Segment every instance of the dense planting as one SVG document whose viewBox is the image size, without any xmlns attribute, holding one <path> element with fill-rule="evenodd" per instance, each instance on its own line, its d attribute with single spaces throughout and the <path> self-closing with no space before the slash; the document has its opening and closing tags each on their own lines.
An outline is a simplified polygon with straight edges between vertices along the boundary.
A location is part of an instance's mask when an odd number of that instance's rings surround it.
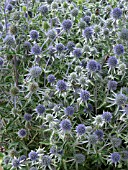
<svg viewBox="0 0 128 170">
<path fill-rule="evenodd" d="M 0 82 L 0 140 L 1 150 L 3 157 L 2 165 L 5 170 L 15 169 L 28 170 L 84 170 L 93 170 L 128 169 L 128 0 L 122 0 L 118 1 L 114 0 L 44 0 L 2 0 L 0 4 Z"/>
</svg>

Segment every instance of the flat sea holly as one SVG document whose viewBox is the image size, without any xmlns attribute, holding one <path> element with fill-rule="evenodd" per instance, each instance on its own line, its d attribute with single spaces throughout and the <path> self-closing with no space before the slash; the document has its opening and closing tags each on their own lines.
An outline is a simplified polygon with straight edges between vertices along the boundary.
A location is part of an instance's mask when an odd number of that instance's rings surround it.
<svg viewBox="0 0 128 170">
<path fill-rule="evenodd" d="M 128 153 L 127 145 L 128 141 L 128 125 L 127 121 L 128 113 L 128 29 L 128 19 L 127 14 L 128 0 L 122 0 L 107 1 L 81 0 L 42 0 L 24 1 L 20 3 L 16 0 L 1 0 L 0 3 L 0 100 L 0 150 L 3 156 L 1 166 L 6 170 L 16 169 L 31 170 L 67 170 L 102 169 L 106 170 L 111 169 L 127 169 Z"/>
</svg>

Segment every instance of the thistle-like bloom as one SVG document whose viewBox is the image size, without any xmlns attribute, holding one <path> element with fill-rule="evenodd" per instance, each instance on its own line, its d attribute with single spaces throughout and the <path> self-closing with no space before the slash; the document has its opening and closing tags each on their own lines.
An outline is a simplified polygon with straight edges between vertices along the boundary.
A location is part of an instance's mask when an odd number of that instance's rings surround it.
<svg viewBox="0 0 128 170">
<path fill-rule="evenodd" d="M 111 141 L 113 145 L 113 146 L 117 148 L 121 145 L 122 141 L 120 138 L 113 137 L 111 140 Z"/>
<path fill-rule="evenodd" d="M 74 48 L 73 55 L 76 56 L 77 58 L 81 57 L 82 53 L 81 49 L 80 48 L 76 48 L 75 50 Z"/>
<path fill-rule="evenodd" d="M 92 37 L 93 33 L 93 29 L 90 27 L 86 27 L 84 31 L 83 30 L 83 35 L 88 39 Z"/>
<path fill-rule="evenodd" d="M 72 106 L 68 106 L 68 107 L 64 109 L 64 113 L 68 116 L 72 116 L 74 113 L 74 107 Z"/>
<path fill-rule="evenodd" d="M 48 31 L 47 34 L 48 38 L 52 40 L 55 39 L 56 35 L 56 33 L 54 29 L 52 29 Z"/>
<path fill-rule="evenodd" d="M 36 161 L 38 158 L 38 156 L 37 152 L 33 151 L 31 151 L 28 155 L 30 160 L 32 161 Z"/>
<path fill-rule="evenodd" d="M 49 83 L 54 83 L 56 79 L 54 75 L 52 74 L 48 75 L 48 78 L 47 79 Z"/>
<path fill-rule="evenodd" d="M 127 99 L 126 95 L 125 95 L 121 93 L 117 94 L 115 99 L 115 103 L 119 106 L 126 104 Z"/>
<path fill-rule="evenodd" d="M 119 44 L 115 46 L 114 49 L 114 53 L 118 56 L 122 55 L 124 52 L 124 48 L 122 44 Z"/>
<path fill-rule="evenodd" d="M 73 8 L 75 9 L 72 9 L 71 14 L 74 18 L 75 17 L 78 15 L 78 11 L 79 12 L 77 8 Z"/>
<path fill-rule="evenodd" d="M 124 28 L 123 28 L 119 34 L 119 37 L 123 40 L 128 41 L 128 29 Z"/>
<path fill-rule="evenodd" d="M 84 124 L 80 124 L 76 127 L 76 131 L 78 135 L 82 135 L 85 134 L 86 130 L 86 128 Z"/>
<path fill-rule="evenodd" d="M 24 115 L 24 119 L 29 122 L 30 120 L 31 122 L 32 116 L 32 115 L 27 113 Z"/>
<path fill-rule="evenodd" d="M 72 25 L 72 21 L 70 19 L 66 19 L 68 20 L 64 20 L 62 23 L 62 26 L 65 31 L 67 31 L 71 29 Z"/>
<path fill-rule="evenodd" d="M 41 53 L 41 49 L 36 43 L 31 49 L 32 54 L 36 55 L 40 55 Z"/>
<path fill-rule="evenodd" d="M 117 152 L 115 152 L 111 154 L 111 159 L 112 163 L 116 164 L 120 161 L 121 157 L 119 153 Z"/>
<path fill-rule="evenodd" d="M 102 140 L 104 135 L 104 134 L 103 130 L 99 129 L 95 131 L 95 133 L 98 137 L 98 140 Z"/>
<path fill-rule="evenodd" d="M 113 91 L 117 89 L 117 82 L 115 81 L 109 80 L 108 83 L 108 88 L 109 90 L 113 90 Z"/>
<path fill-rule="evenodd" d="M 22 138 L 26 137 L 27 133 L 28 132 L 24 129 L 22 129 L 18 131 L 18 135 L 21 139 Z"/>
<path fill-rule="evenodd" d="M 41 158 L 41 162 L 43 166 L 48 167 L 46 166 L 50 166 L 51 162 L 51 158 L 47 155 L 43 155 Z"/>
<path fill-rule="evenodd" d="M 20 162 L 24 162 L 27 158 L 25 155 L 21 155 L 19 159 Z"/>
<path fill-rule="evenodd" d="M 79 163 L 83 163 L 85 160 L 85 155 L 84 155 L 80 153 L 79 154 L 75 154 L 74 157 L 75 162 L 79 164 Z"/>
<path fill-rule="evenodd" d="M 116 19 L 120 19 L 122 15 L 122 10 L 119 8 L 117 7 L 113 9 L 112 14 L 113 18 Z"/>
<path fill-rule="evenodd" d="M 12 162 L 12 164 L 14 168 L 18 168 L 20 166 L 20 162 L 19 159 L 13 159 Z"/>
<path fill-rule="evenodd" d="M 31 49 L 31 43 L 27 41 L 25 41 L 24 44 L 25 51 L 26 49 L 29 50 Z"/>
<path fill-rule="evenodd" d="M 41 67 L 37 66 L 33 66 L 30 70 L 31 71 L 29 71 L 32 78 L 36 78 L 40 76 L 42 74 L 42 70 Z"/>
<path fill-rule="evenodd" d="M 46 15 L 48 12 L 48 7 L 45 5 L 43 5 L 39 7 L 39 13 L 40 11 L 42 15 Z"/>
<path fill-rule="evenodd" d="M 15 38 L 14 40 L 13 36 L 9 35 L 7 35 L 4 40 L 4 43 L 9 46 L 11 46 L 15 44 Z"/>
<path fill-rule="evenodd" d="M 10 12 L 11 12 L 13 8 L 12 4 L 8 4 L 6 7 L 6 9 Z"/>
<path fill-rule="evenodd" d="M 89 24 L 91 20 L 90 16 L 84 16 L 83 20 L 88 24 Z"/>
<path fill-rule="evenodd" d="M 31 29 L 30 34 L 31 39 L 35 40 L 38 39 L 39 35 L 39 34 L 36 30 L 32 30 Z"/>
<path fill-rule="evenodd" d="M 96 61 L 92 59 L 93 60 L 89 60 L 87 63 L 87 70 L 91 72 L 95 72 L 97 69 L 97 62 Z"/>
<path fill-rule="evenodd" d="M 45 112 L 45 107 L 41 104 L 40 104 L 35 108 L 37 109 L 35 109 L 38 114 L 41 115 Z"/>
<path fill-rule="evenodd" d="M 56 49 L 58 52 L 62 52 L 64 49 L 64 45 L 61 43 L 59 43 L 56 45 Z"/>
<path fill-rule="evenodd" d="M 70 41 L 67 43 L 67 48 L 69 51 L 73 51 L 75 47 L 75 46 L 74 42 Z"/>
<path fill-rule="evenodd" d="M 60 126 L 63 132 L 67 132 L 71 130 L 71 123 L 69 119 L 65 119 L 61 121 Z"/>
<path fill-rule="evenodd" d="M 64 80 L 60 80 L 57 82 L 56 89 L 61 92 L 63 91 L 66 91 L 67 87 L 67 86 Z"/>
<path fill-rule="evenodd" d="M 109 112 L 103 112 L 102 116 L 105 122 L 110 122 L 112 118 L 112 114 Z"/>
<path fill-rule="evenodd" d="M 108 66 L 111 68 L 115 68 L 117 65 L 118 61 L 116 57 L 112 56 L 110 58 L 109 56 L 108 62 Z"/>
<path fill-rule="evenodd" d="M 48 53 L 52 56 L 54 56 L 56 50 L 55 47 L 51 46 L 49 46 L 48 49 Z"/>
<path fill-rule="evenodd" d="M 86 90 L 82 90 L 80 94 L 80 97 L 82 100 L 84 102 L 88 100 L 89 100 L 90 96 L 90 93 Z"/>
</svg>

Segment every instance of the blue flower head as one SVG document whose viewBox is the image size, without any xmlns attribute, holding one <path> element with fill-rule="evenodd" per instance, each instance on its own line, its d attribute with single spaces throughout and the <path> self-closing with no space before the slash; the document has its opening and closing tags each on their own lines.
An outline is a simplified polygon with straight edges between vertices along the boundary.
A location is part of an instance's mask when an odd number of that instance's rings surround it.
<svg viewBox="0 0 128 170">
<path fill-rule="evenodd" d="M 48 7 L 45 5 L 43 5 L 39 7 L 39 13 L 40 11 L 42 15 L 46 15 L 48 12 Z"/>
<path fill-rule="evenodd" d="M 10 12 L 11 12 L 13 8 L 12 4 L 8 4 L 6 7 L 6 9 Z"/>
<path fill-rule="evenodd" d="M 118 95 L 117 93 L 115 100 L 116 104 L 120 106 L 126 104 L 127 98 L 125 94 L 119 93 Z"/>
<path fill-rule="evenodd" d="M 13 159 L 12 162 L 12 164 L 14 168 L 18 168 L 20 166 L 20 162 L 19 159 Z"/>
<path fill-rule="evenodd" d="M 98 137 L 98 141 L 99 140 L 103 139 L 104 134 L 103 130 L 99 129 L 95 131 L 95 133 Z"/>
<path fill-rule="evenodd" d="M 32 54 L 36 55 L 40 55 L 41 53 L 41 49 L 36 43 L 31 49 Z"/>
<path fill-rule="evenodd" d="M 117 7 L 113 9 L 112 14 L 113 18 L 116 19 L 120 19 L 122 15 L 122 10 L 119 8 Z"/>
<path fill-rule="evenodd" d="M 24 155 L 21 155 L 19 159 L 19 161 L 23 162 L 28 158 Z"/>
<path fill-rule="evenodd" d="M 105 122 L 110 122 L 112 118 L 112 114 L 109 112 L 103 112 L 102 116 Z"/>
<path fill-rule="evenodd" d="M 30 120 L 31 122 L 32 116 L 32 115 L 27 113 L 24 115 L 24 119 L 29 122 Z"/>
<path fill-rule="evenodd" d="M 70 30 L 72 26 L 72 21 L 69 19 L 65 20 L 62 22 L 62 28 L 66 31 Z"/>
<path fill-rule="evenodd" d="M 48 31 L 47 34 L 48 38 L 52 40 L 55 39 L 56 35 L 56 33 L 54 29 L 52 29 Z"/>
<path fill-rule="evenodd" d="M 48 75 L 48 78 L 47 79 L 49 83 L 54 83 L 56 78 L 55 77 L 53 74 Z"/>
<path fill-rule="evenodd" d="M 77 16 L 79 11 L 77 10 L 79 9 L 75 8 L 71 10 L 71 14 L 74 18 L 75 17 Z"/>
<path fill-rule="evenodd" d="M 90 96 L 90 95 L 89 91 L 85 90 L 82 90 L 80 94 L 80 99 L 81 97 L 82 101 L 86 102 L 85 101 L 89 100 Z"/>
<path fill-rule="evenodd" d="M 70 41 L 67 43 L 67 48 L 69 51 L 73 51 L 75 47 L 75 46 L 74 42 Z"/>
<path fill-rule="evenodd" d="M 118 61 L 116 57 L 112 56 L 110 58 L 109 56 L 108 62 L 108 66 L 111 68 L 115 68 L 117 65 Z"/>
<path fill-rule="evenodd" d="M 117 163 L 120 161 L 121 157 L 119 153 L 117 152 L 115 152 L 111 154 L 111 159 L 112 163 L 116 164 Z"/>
<path fill-rule="evenodd" d="M 89 24 L 91 20 L 90 16 L 84 16 L 83 20 L 88 24 Z"/>
<path fill-rule="evenodd" d="M 45 111 L 45 107 L 41 104 L 39 104 L 36 108 L 36 112 L 40 115 L 42 115 Z"/>
<path fill-rule="evenodd" d="M 119 44 L 115 46 L 114 49 L 114 53 L 118 56 L 122 55 L 124 52 L 124 48 L 122 44 Z"/>
<path fill-rule="evenodd" d="M 58 52 L 62 52 L 64 49 L 64 45 L 61 43 L 59 43 L 56 45 L 56 49 Z"/>
<path fill-rule="evenodd" d="M 63 91 L 66 91 L 67 87 L 67 86 L 64 80 L 60 80 L 57 82 L 56 89 L 61 92 Z"/>
<path fill-rule="evenodd" d="M 43 155 L 41 158 L 41 162 L 43 166 L 48 167 L 46 166 L 50 166 L 51 162 L 51 158 L 47 155 Z"/>
<path fill-rule="evenodd" d="M 123 28 L 119 34 L 119 37 L 123 40 L 128 41 L 128 29 L 127 28 Z"/>
<path fill-rule="evenodd" d="M 41 67 L 37 66 L 32 66 L 34 67 L 30 68 L 30 71 L 29 71 L 32 78 L 36 78 L 40 76 L 42 74 L 42 70 Z"/>
<path fill-rule="evenodd" d="M 97 62 L 96 61 L 92 59 L 93 60 L 89 60 L 87 63 L 87 67 L 88 71 L 93 72 L 97 71 Z"/>
<path fill-rule="evenodd" d="M 33 151 L 31 151 L 28 155 L 30 160 L 32 161 L 36 161 L 38 158 L 38 156 L 37 152 Z"/>
<path fill-rule="evenodd" d="M 92 37 L 93 33 L 93 29 L 90 27 L 86 27 L 84 31 L 83 30 L 83 35 L 88 39 Z"/>
<path fill-rule="evenodd" d="M 72 116 L 74 113 L 74 107 L 72 106 L 67 106 L 69 107 L 65 108 L 64 113 L 68 116 Z"/>
<path fill-rule="evenodd" d="M 24 129 L 20 129 L 18 132 L 18 136 L 21 138 L 22 138 L 26 137 L 27 133 L 28 132 Z"/>
<path fill-rule="evenodd" d="M 35 40 L 38 39 L 39 35 L 39 34 L 36 30 L 32 30 L 31 29 L 30 34 L 31 39 Z"/>
<path fill-rule="evenodd" d="M 9 46 L 11 46 L 15 44 L 15 39 L 12 37 L 14 36 L 8 35 L 4 38 L 4 43 Z"/>
<path fill-rule="evenodd" d="M 108 83 L 108 88 L 109 90 L 113 90 L 113 91 L 117 89 L 117 82 L 113 80 L 109 80 Z"/>
<path fill-rule="evenodd" d="M 75 50 L 74 48 L 73 55 L 76 56 L 77 58 L 81 57 L 82 53 L 81 49 L 80 48 L 76 48 Z"/>
<path fill-rule="evenodd" d="M 86 128 L 84 124 L 80 124 L 76 127 L 76 131 L 78 135 L 82 135 L 86 132 Z"/>
<path fill-rule="evenodd" d="M 71 130 L 71 123 L 69 119 L 65 119 L 61 121 L 60 126 L 62 130 L 62 131 L 66 132 Z"/>
<path fill-rule="evenodd" d="M 24 44 L 25 51 L 26 49 L 29 50 L 31 49 L 31 43 L 29 41 L 25 41 Z"/>
</svg>

